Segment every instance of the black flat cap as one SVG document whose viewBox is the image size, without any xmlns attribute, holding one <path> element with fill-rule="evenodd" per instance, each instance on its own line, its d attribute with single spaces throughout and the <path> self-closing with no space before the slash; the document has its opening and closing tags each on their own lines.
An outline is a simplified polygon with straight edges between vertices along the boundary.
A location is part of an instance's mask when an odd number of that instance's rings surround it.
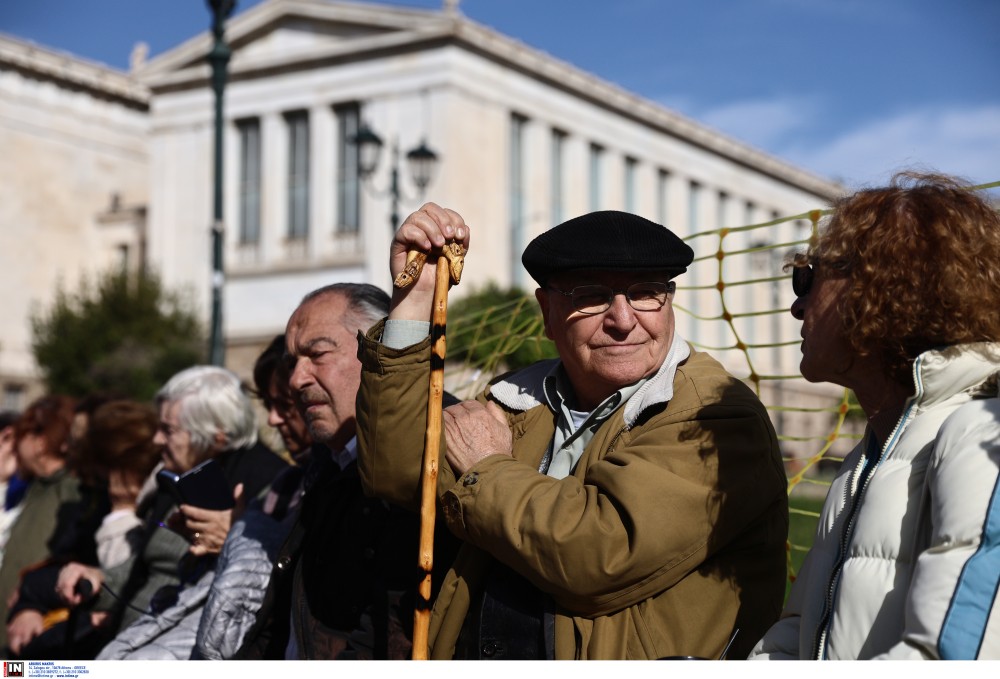
<svg viewBox="0 0 1000 679">
<path fill-rule="evenodd" d="M 597 211 L 574 218 L 556 226 L 533 239 L 523 251 L 522 264 L 535 281 L 544 286 L 550 276 L 561 272 L 584 269 L 641 270 L 664 270 L 672 278 L 686 271 L 693 259 L 693 250 L 667 228 L 637 215 L 618 211 Z"/>
</svg>

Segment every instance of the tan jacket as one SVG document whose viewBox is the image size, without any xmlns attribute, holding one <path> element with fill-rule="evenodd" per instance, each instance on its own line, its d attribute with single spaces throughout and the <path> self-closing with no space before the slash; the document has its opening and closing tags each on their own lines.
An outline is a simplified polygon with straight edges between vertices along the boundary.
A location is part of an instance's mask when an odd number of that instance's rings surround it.
<svg viewBox="0 0 1000 679">
<path fill-rule="evenodd" d="M 626 403 L 599 428 L 570 478 L 554 479 L 538 472 L 538 466 L 553 437 L 556 417 L 545 404 L 521 410 L 506 407 L 514 442 L 513 457 L 488 456 L 458 480 L 441 455 L 438 490 L 447 527 L 465 542 L 434 603 L 430 634 L 430 657 L 451 659 L 460 629 L 491 559 L 498 559 L 526 577 L 555 601 L 555 658 L 560 659 L 651 659 L 675 655 L 718 657 L 735 629 L 740 630 L 728 658 L 742 658 L 779 615 L 784 592 L 788 518 L 785 474 L 771 422 L 758 398 L 707 354 L 693 353 L 679 364 L 668 385 L 656 384 L 663 371 L 649 381 L 673 396 L 667 401 L 649 403 L 626 425 Z M 429 341 L 399 351 L 377 343 L 383 329 L 380 323 L 361 339 L 362 380 L 358 398 L 359 469 L 367 491 L 410 508 L 418 505 L 430 358 Z M 530 397 L 530 379 L 520 392 Z"/>
</svg>

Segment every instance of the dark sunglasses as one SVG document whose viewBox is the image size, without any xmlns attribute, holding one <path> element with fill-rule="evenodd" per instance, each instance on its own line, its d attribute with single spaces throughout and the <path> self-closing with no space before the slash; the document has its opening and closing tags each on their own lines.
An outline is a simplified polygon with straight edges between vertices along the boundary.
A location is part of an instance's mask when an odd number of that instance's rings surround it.
<svg viewBox="0 0 1000 679">
<path fill-rule="evenodd" d="M 809 293 L 813 285 L 815 276 L 815 269 L 814 265 L 810 263 L 803 266 L 794 267 L 792 271 L 792 285 L 794 293 L 797 297 L 804 297 Z"/>
</svg>

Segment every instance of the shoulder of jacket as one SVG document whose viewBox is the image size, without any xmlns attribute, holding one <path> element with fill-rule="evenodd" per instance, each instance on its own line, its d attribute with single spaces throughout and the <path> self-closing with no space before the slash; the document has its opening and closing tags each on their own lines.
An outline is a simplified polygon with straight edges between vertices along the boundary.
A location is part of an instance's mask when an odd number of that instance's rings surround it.
<svg viewBox="0 0 1000 679">
<path fill-rule="evenodd" d="M 751 388 L 732 374 L 717 360 L 708 354 L 692 350 L 689 358 L 679 365 L 674 380 L 675 404 L 687 403 L 691 405 L 722 405 L 747 407 L 754 410 L 763 409 L 760 400 Z"/>
</svg>

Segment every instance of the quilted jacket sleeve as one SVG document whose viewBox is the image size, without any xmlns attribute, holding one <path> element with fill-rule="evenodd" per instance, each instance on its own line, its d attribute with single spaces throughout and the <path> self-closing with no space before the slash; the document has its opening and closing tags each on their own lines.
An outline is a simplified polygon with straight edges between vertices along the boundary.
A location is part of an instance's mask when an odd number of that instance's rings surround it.
<svg viewBox="0 0 1000 679">
<path fill-rule="evenodd" d="M 233 525 L 219 558 L 215 579 L 208 594 L 198 629 L 195 656 L 206 659 L 227 659 L 233 657 L 256 618 L 266 592 L 272 571 L 273 560 L 295 517 L 294 512 L 281 523 L 260 511 L 251 510 Z"/>
<path fill-rule="evenodd" d="M 906 601 L 904 630 L 901 640 L 882 657 L 892 659 L 953 659 L 1000 658 L 1000 624 L 997 599 L 1000 582 L 1000 407 L 1000 399 L 992 398 L 968 403 L 947 418 L 939 432 L 925 481 L 931 516 L 930 546 L 920 554 Z"/>
</svg>

